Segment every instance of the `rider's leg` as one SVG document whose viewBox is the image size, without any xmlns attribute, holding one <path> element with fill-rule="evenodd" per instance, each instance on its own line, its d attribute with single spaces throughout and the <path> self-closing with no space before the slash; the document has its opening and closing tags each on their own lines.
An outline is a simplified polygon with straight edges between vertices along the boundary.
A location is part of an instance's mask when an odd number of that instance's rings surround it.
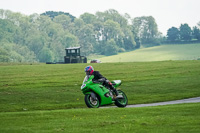
<svg viewBox="0 0 200 133">
<path fill-rule="evenodd" d="M 118 96 L 118 92 L 114 86 L 113 86 L 111 82 L 109 82 L 109 86 L 111 90 L 112 89 L 114 92 L 116 96 Z"/>
</svg>

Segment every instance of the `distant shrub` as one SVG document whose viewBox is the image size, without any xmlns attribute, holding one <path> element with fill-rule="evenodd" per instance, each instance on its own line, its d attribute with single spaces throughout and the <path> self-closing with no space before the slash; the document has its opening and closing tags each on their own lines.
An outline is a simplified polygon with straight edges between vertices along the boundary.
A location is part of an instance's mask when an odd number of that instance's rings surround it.
<svg viewBox="0 0 200 133">
<path fill-rule="evenodd" d="M 119 48 L 118 51 L 118 52 L 122 52 L 120 53 L 125 52 L 127 51 L 123 48 Z"/>
</svg>

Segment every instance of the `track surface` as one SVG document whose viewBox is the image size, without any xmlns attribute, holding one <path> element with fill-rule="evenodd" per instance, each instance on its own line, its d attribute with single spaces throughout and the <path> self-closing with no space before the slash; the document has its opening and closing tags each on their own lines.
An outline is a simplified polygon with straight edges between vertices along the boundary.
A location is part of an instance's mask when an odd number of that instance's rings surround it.
<svg viewBox="0 0 200 133">
<path fill-rule="evenodd" d="M 197 98 L 191 98 L 179 100 L 172 101 L 162 102 L 157 103 L 143 104 L 132 105 L 128 105 L 126 106 L 127 108 L 140 107 L 156 106 L 165 105 L 175 104 L 190 103 L 195 103 L 200 102 L 200 97 L 195 97 Z M 110 106 L 108 107 L 102 107 L 105 108 L 112 108 L 117 106 Z"/>
</svg>

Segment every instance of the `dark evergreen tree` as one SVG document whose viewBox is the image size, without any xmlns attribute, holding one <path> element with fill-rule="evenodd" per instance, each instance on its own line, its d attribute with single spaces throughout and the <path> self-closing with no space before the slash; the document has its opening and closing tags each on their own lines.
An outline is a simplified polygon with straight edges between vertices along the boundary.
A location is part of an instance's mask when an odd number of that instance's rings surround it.
<svg viewBox="0 0 200 133">
<path fill-rule="evenodd" d="M 181 40 L 188 41 L 190 41 L 192 38 L 192 31 L 188 24 L 181 24 L 180 29 L 180 36 Z"/>
<path fill-rule="evenodd" d="M 173 27 L 169 29 L 168 28 L 167 35 L 167 40 L 171 42 L 174 42 L 179 40 L 180 36 L 180 34 L 178 33 L 180 33 L 178 29 L 179 28 Z"/>
<path fill-rule="evenodd" d="M 200 41 L 200 28 L 199 30 L 196 26 L 194 27 L 193 28 L 192 32 L 194 39 L 196 39 Z"/>
<path fill-rule="evenodd" d="M 47 12 L 40 14 L 42 15 L 49 16 L 52 20 L 57 16 L 61 15 L 65 15 L 70 17 L 72 21 L 73 22 L 76 17 L 68 13 L 63 12 L 59 11 L 61 12 L 49 11 L 45 11 Z"/>
</svg>

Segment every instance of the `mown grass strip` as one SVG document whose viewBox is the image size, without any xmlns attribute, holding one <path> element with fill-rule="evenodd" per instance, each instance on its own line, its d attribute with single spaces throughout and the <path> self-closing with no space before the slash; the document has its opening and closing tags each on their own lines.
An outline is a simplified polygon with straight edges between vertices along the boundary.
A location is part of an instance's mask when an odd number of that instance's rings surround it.
<svg viewBox="0 0 200 133">
<path fill-rule="evenodd" d="M 42 132 L 42 133 L 49 132 L 69 132 L 67 133 L 92 132 L 98 133 L 107 132 L 138 132 L 140 133 L 145 132 L 152 133 L 159 132 L 166 133 L 173 132 L 171 133 L 177 132 L 186 133 L 191 132 L 196 133 L 200 132 L 200 112 L 199 114 L 200 107 L 200 103 L 193 103 L 189 104 L 172 105 L 152 107 L 130 108 L 117 108 L 83 109 L 55 110 L 53 111 L 34 111 L 16 112 L 12 112 L 0 113 L 1 120 L 0 121 L 0 132 L 7 132 L 5 133 L 13 132 L 17 133 Z"/>
</svg>

